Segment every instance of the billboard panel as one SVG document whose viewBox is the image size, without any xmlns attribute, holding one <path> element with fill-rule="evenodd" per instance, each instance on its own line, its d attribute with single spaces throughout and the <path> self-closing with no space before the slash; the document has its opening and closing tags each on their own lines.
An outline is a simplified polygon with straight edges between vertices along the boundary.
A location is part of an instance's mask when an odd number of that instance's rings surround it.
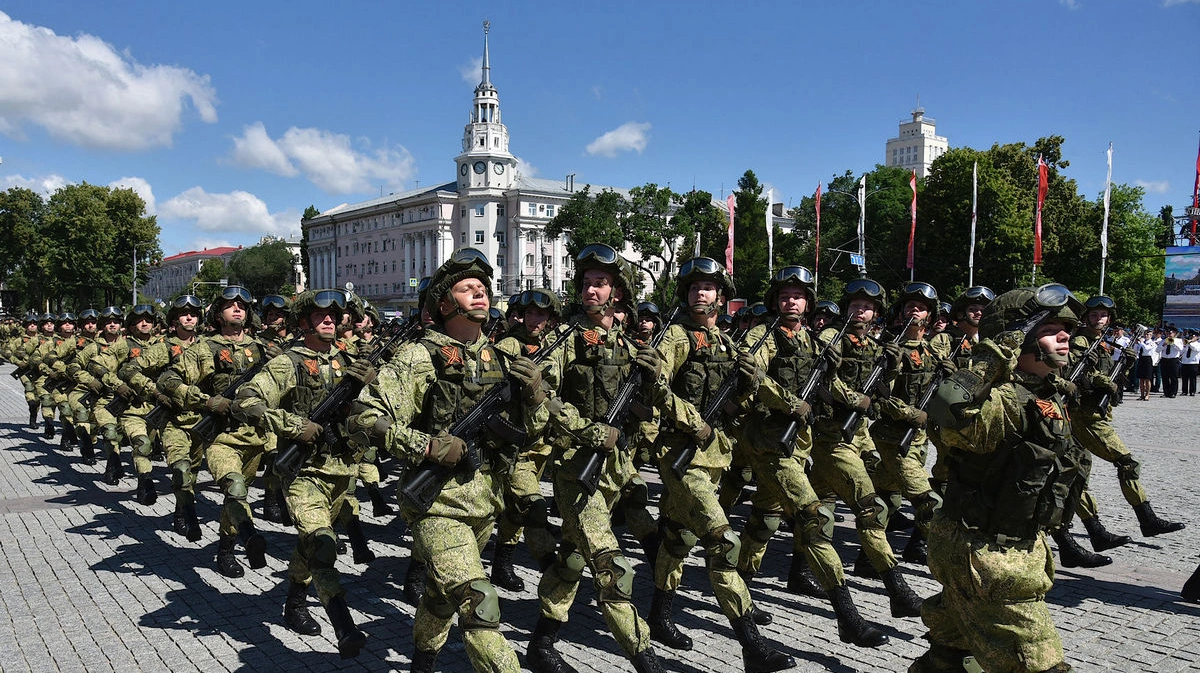
<svg viewBox="0 0 1200 673">
<path fill-rule="evenodd" d="M 1166 253 L 1165 276 L 1165 301 L 1163 315 L 1163 320 L 1182 328 L 1200 329 L 1200 245 L 1187 247 L 1168 247 Z"/>
</svg>

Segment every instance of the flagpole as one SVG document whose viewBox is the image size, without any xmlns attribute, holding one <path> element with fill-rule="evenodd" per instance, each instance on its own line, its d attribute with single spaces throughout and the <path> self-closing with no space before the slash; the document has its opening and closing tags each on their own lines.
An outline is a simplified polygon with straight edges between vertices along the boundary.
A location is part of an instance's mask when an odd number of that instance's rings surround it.
<svg viewBox="0 0 1200 673">
<path fill-rule="evenodd" d="M 768 273 L 769 277 L 773 277 L 773 220 L 772 215 L 773 189 L 769 189 L 767 197 L 767 206 L 765 218 L 765 222 L 768 245 Z"/>
<path fill-rule="evenodd" d="M 1101 259 L 1099 289 L 1099 294 L 1103 295 L 1106 275 L 1106 263 L 1108 252 L 1108 228 L 1110 213 L 1111 181 L 1112 175 L 1112 160 L 1113 150 L 1111 141 L 1107 151 L 1107 171 L 1106 182 L 1103 200 L 1104 210 L 1101 237 Z"/>
<path fill-rule="evenodd" d="M 819 181 L 815 198 L 815 234 L 814 273 L 814 295 L 818 297 L 819 279 L 819 263 L 820 241 L 821 191 L 822 193 L 822 184 Z"/>
<path fill-rule="evenodd" d="M 969 259 L 969 276 L 968 287 L 974 287 L 974 266 L 976 235 L 977 215 L 977 192 L 978 162 L 976 161 L 973 168 L 973 187 L 970 236 Z"/>
<path fill-rule="evenodd" d="M 917 176 L 914 168 L 911 173 L 910 184 L 912 191 L 910 236 L 907 253 L 907 265 L 910 272 L 910 282 L 913 282 L 915 277 L 915 235 L 917 215 Z"/>
</svg>

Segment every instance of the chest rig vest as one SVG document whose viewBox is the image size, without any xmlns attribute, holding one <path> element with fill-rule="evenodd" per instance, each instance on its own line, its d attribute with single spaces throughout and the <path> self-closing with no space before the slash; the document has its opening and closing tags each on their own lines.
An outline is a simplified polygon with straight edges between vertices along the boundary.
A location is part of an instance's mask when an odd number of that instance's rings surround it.
<svg viewBox="0 0 1200 673">
<path fill-rule="evenodd" d="M 291 412 L 301 416 L 310 417 L 315 409 L 342 379 L 333 375 L 332 370 L 338 369 L 344 371 L 350 363 L 348 356 L 334 348 L 328 365 L 323 366 L 321 360 L 302 352 L 290 350 L 285 353 L 292 363 L 296 373 L 296 386 L 291 392 Z"/>
<path fill-rule="evenodd" d="M 922 340 L 914 348 L 909 341 L 902 345 L 902 355 L 900 359 L 898 376 L 892 386 L 892 394 L 906 404 L 915 405 L 919 400 L 921 395 L 934 379 L 937 358 L 927 341 Z"/>
<path fill-rule="evenodd" d="M 564 401 L 574 405 L 585 418 L 599 418 L 608 413 L 609 407 L 621 384 L 629 374 L 632 364 L 629 340 L 622 334 L 608 335 L 615 345 L 610 347 L 604 335 L 595 330 L 590 329 L 576 332 L 574 336 L 574 360 L 567 365 L 563 377 L 562 393 Z"/>
<path fill-rule="evenodd" d="M 503 382 L 505 374 L 498 352 L 490 344 L 483 347 L 479 352 L 477 360 L 471 361 L 464 347 L 457 344 L 441 344 L 431 340 L 423 340 L 422 345 L 427 349 L 438 378 L 426 392 L 421 414 L 417 418 L 416 427 L 430 434 L 437 434 L 450 428 L 456 420 L 472 409 L 490 388 Z"/>
<path fill-rule="evenodd" d="M 716 342 L 710 341 L 710 334 L 702 329 L 688 329 L 689 351 L 687 359 L 671 385 L 673 392 L 703 412 L 727 376 L 731 374 L 736 366 L 734 344 L 727 335 L 717 332 Z M 718 427 L 729 421 L 723 411 L 718 419 L 722 422 L 712 424 Z"/>
<path fill-rule="evenodd" d="M 998 541 L 1031 539 L 1041 530 L 1057 526 L 1078 497 L 1083 486 L 1080 448 L 1072 443 L 1070 425 L 1062 405 L 1036 395 L 1019 383 L 1015 388 L 1022 411 L 1022 428 L 995 451 L 987 454 L 956 452 L 949 456 L 950 479 L 945 497 L 944 510 L 946 515 L 988 536 L 996 536 Z"/>
<path fill-rule="evenodd" d="M 261 345 L 256 341 L 247 339 L 238 344 L 220 343 L 215 340 L 210 340 L 206 342 L 210 348 L 213 358 L 214 371 L 208 380 L 213 393 L 219 393 L 223 391 L 239 376 L 265 356 Z"/>
</svg>

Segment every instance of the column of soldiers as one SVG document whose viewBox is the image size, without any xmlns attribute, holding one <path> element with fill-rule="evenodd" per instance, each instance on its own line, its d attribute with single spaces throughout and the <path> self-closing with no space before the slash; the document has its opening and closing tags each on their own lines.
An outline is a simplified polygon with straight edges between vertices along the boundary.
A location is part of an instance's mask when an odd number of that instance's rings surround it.
<svg viewBox="0 0 1200 673">
<path fill-rule="evenodd" d="M 1110 297 L 1096 296 L 1083 305 L 1061 284 L 995 294 L 983 286 L 969 288 L 948 305 L 928 283 L 906 283 L 889 312 L 885 288 L 866 277 L 849 283 L 839 301 L 817 300 L 811 271 L 787 265 L 772 276 L 764 301 L 725 321 L 735 285 L 719 262 L 703 257 L 686 261 L 675 280 L 679 308 L 668 317 L 649 301 L 634 306 L 633 268 L 611 247 L 595 244 L 578 254 L 569 310 L 549 289 L 530 290 L 511 298 L 507 317 L 491 307 L 492 267 L 475 249 L 459 250 L 421 285 L 420 313 L 403 329 L 379 334 L 380 313 L 341 289 L 263 298 L 260 332 L 249 291 L 230 286 L 209 306 L 187 294 L 171 302 L 164 317 L 150 305 L 27 316 L 7 328 L 2 353 L 23 383 L 32 427 L 51 440 L 61 419 L 61 447 L 92 464 L 103 454 L 105 483 L 116 487 L 125 473 L 122 445 L 130 445 L 137 503 L 150 506 L 158 497 L 152 474 L 156 446 L 164 451 L 176 504 L 169 528 L 192 542 L 203 538 L 194 495 L 200 469 L 207 468 L 223 494 L 214 561 L 220 574 L 240 578 L 239 546 L 251 570 L 266 566 L 267 542 L 255 526 L 248 493 L 265 470 L 263 517 L 296 526 L 283 623 L 299 634 L 316 636 L 322 629 L 306 608 L 310 583 L 328 616 L 342 658 L 357 656 L 368 636 L 355 625 L 336 566 L 344 527 L 358 564 L 373 561 L 358 517 L 357 484 L 362 480 L 377 517 L 395 511 L 380 489 L 379 460 L 391 456 L 399 465 L 399 512 L 413 538 L 406 596 L 416 601 L 411 670 L 431 672 L 457 618 L 468 658 L 478 671 L 519 671 L 517 653 L 502 633 L 499 588 L 524 591 L 513 557 L 522 537 L 539 569 L 538 612 L 525 662 L 537 673 L 571 673 L 575 669 L 555 649 L 585 573 L 591 575 L 599 609 L 608 629 L 637 672 L 664 670 L 651 642 L 669 649 L 691 650 L 694 641 L 674 624 L 674 601 L 686 559 L 699 544 L 713 595 L 741 648 L 746 672 L 792 669 L 796 661 L 759 634 L 774 616 L 754 602 L 750 591 L 774 533 L 786 524 L 793 536 L 787 590 L 829 600 L 842 642 L 880 648 L 889 638 L 857 612 L 834 541 L 837 499 L 852 512 L 860 545 L 855 574 L 881 579 L 894 617 L 921 617 L 931 645 L 909 671 L 1068 671 L 1045 601 L 1053 569 L 1047 535 L 1055 540 L 1065 567 L 1103 565 L 1112 559 L 1082 549 L 1068 529 L 1077 511 L 1097 553 L 1130 542 L 1103 529 L 1087 486 L 1092 454 L 1110 461 L 1147 537 L 1184 528 L 1155 515 L 1138 477 L 1139 466 L 1112 429 L 1111 418 L 1129 351 L 1116 356 L 1105 338 L 1117 311 Z M 886 532 L 900 529 L 906 499 L 914 512 L 903 560 L 929 568 L 944 590 L 923 601 L 907 584 Z M 644 617 L 634 602 L 635 565 L 614 530 L 623 524 L 638 542 L 655 591 Z M 656 519 L 641 469 L 657 469 L 662 485 Z M 750 511 L 740 532 L 730 524 L 730 514 L 749 495 Z M 494 553 L 485 571 L 485 546 L 495 533 Z M 938 459 L 926 473 L 929 446 Z"/>
</svg>

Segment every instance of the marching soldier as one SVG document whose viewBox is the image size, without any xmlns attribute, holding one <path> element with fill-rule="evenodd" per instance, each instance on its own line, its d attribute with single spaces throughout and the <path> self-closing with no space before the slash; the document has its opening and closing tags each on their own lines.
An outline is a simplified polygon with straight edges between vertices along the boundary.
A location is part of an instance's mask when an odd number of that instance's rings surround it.
<svg viewBox="0 0 1200 673">
<path fill-rule="evenodd" d="M 41 353 L 43 370 L 46 374 L 46 390 L 51 399 L 52 407 L 58 411 L 62 424 L 60 447 L 64 450 L 72 449 L 77 440 L 73 422 L 73 418 L 66 391 L 73 383 L 67 375 L 66 367 L 76 353 L 76 341 L 75 337 L 76 317 L 67 311 L 56 317 L 57 331 L 53 339 L 46 342 Z"/>
<path fill-rule="evenodd" d="M 126 320 L 127 332 L 125 337 L 126 347 L 123 352 L 111 351 L 117 358 L 112 364 L 113 374 L 110 387 L 116 396 L 131 402 L 128 407 L 118 418 L 123 434 L 130 442 L 134 470 L 138 481 L 134 499 L 141 505 L 153 505 L 157 499 L 157 493 L 153 482 L 151 457 L 153 445 L 144 417 L 150 410 L 149 397 L 141 397 L 127 382 L 132 373 L 125 366 L 139 358 L 154 344 L 160 342 L 154 333 L 159 321 L 159 314 L 152 305 L 140 304 L 133 307 Z"/>
<path fill-rule="evenodd" d="M 80 346 L 74 360 L 67 366 L 67 372 L 77 385 L 68 395 L 80 444 L 81 458 L 86 465 L 96 464 L 94 439 L 100 439 L 100 449 L 108 458 L 108 440 L 104 438 L 106 430 L 115 436 L 115 422 L 109 423 L 111 415 L 98 413 L 97 406 L 105 388 L 100 378 L 104 375 L 104 367 L 92 368 L 102 354 L 107 353 L 119 341 L 124 314 L 118 307 L 108 306 L 97 315 L 99 337 Z M 123 472 L 118 454 L 115 459 L 109 457 L 105 478 L 118 480 Z M 85 310 L 85 320 L 91 316 Z"/>
</svg>

